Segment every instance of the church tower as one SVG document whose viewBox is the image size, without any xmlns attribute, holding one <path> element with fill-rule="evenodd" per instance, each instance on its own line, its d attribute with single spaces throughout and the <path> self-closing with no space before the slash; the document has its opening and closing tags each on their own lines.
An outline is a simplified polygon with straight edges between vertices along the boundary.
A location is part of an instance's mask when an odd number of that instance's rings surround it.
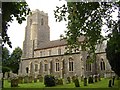
<svg viewBox="0 0 120 90">
<path fill-rule="evenodd" d="M 28 16 L 27 21 L 27 25 L 25 29 L 26 29 L 25 32 L 25 39 L 23 43 L 23 54 L 22 58 L 33 58 L 34 56 L 34 49 L 38 48 L 39 44 L 41 43 L 50 41 L 50 33 L 48 23 L 48 14 L 43 12 L 44 11 L 39 11 L 38 9 L 34 11 L 33 10 L 32 15 Z"/>
</svg>

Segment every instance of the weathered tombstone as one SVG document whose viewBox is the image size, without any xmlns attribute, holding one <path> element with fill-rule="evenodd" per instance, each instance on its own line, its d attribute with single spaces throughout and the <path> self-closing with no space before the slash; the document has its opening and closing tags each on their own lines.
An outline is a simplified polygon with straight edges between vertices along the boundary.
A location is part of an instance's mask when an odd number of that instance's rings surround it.
<svg viewBox="0 0 120 90">
<path fill-rule="evenodd" d="M 19 76 L 18 79 L 18 83 L 21 84 L 23 83 L 24 78 L 21 76 Z"/>
<path fill-rule="evenodd" d="M 109 82 L 108 87 L 112 87 L 112 80 L 109 80 Z"/>
<path fill-rule="evenodd" d="M 33 77 L 31 76 L 27 77 L 29 78 L 29 83 L 32 83 L 33 79 Z"/>
<path fill-rule="evenodd" d="M 80 87 L 78 78 L 77 77 L 74 81 L 75 85 L 75 87 Z"/>
<path fill-rule="evenodd" d="M 112 85 L 114 85 L 115 76 L 113 76 Z"/>
<path fill-rule="evenodd" d="M 87 78 L 85 76 L 84 81 L 84 86 L 87 86 Z"/>
<path fill-rule="evenodd" d="M 84 78 L 82 74 L 81 79 L 81 81 L 84 81 Z"/>
<path fill-rule="evenodd" d="M 18 85 L 18 78 L 15 78 L 11 79 L 11 87 L 17 87 Z"/>
<path fill-rule="evenodd" d="M 69 83 L 71 83 L 71 81 L 70 77 L 67 77 L 68 84 Z"/>
<path fill-rule="evenodd" d="M 8 79 L 8 72 L 5 72 L 4 77 L 6 79 Z"/>
<path fill-rule="evenodd" d="M 75 76 L 72 76 L 72 82 L 74 82 L 76 78 Z"/>
<path fill-rule="evenodd" d="M 29 83 L 29 78 L 30 77 L 26 76 L 24 78 L 24 83 Z"/>
<path fill-rule="evenodd" d="M 34 78 L 34 83 L 38 82 L 37 81 L 37 78 Z"/>
<path fill-rule="evenodd" d="M 91 75 L 88 79 L 88 83 L 90 84 L 93 83 L 93 77 Z"/>
<path fill-rule="evenodd" d="M 37 77 L 39 80 L 39 82 L 43 82 L 43 76 L 42 75 L 38 75 L 38 77 Z"/>
<path fill-rule="evenodd" d="M 98 76 L 98 80 L 101 81 L 101 78 L 99 73 Z"/>
<path fill-rule="evenodd" d="M 95 75 L 95 82 L 97 82 L 97 75 Z"/>
</svg>

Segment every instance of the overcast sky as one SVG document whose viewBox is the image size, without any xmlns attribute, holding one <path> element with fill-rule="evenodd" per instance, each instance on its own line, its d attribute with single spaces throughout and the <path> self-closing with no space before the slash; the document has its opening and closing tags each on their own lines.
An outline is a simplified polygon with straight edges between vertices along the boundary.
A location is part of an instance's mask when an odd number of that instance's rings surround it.
<svg viewBox="0 0 120 90">
<path fill-rule="evenodd" d="M 38 10 L 43 11 L 46 13 L 48 13 L 49 18 L 49 22 L 48 22 L 50 29 L 50 38 L 51 40 L 55 40 L 60 38 L 59 36 L 64 33 L 64 30 L 66 30 L 66 26 L 67 22 L 62 22 L 64 21 L 60 22 L 56 22 L 54 17 L 54 13 L 53 10 L 56 10 L 56 6 L 61 6 L 67 2 L 63 0 L 62 1 L 56 0 L 51 0 L 53 1 L 47 0 L 26 0 L 26 2 L 27 2 L 29 6 L 32 11 L 36 9 L 40 9 Z M 26 21 L 24 21 L 21 25 L 16 22 L 18 21 L 13 21 L 15 22 L 10 23 L 10 26 L 8 30 L 8 34 L 12 43 L 12 47 L 13 47 L 12 49 L 8 48 L 10 51 L 11 53 L 13 49 L 14 51 L 14 48 L 18 46 L 22 48 L 23 46 L 23 44 L 25 32 Z"/>
</svg>

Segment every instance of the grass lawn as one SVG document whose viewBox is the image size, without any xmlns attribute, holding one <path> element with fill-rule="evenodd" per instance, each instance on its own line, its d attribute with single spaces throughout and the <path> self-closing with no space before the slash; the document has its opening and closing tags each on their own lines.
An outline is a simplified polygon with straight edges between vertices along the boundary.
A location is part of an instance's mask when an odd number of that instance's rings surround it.
<svg viewBox="0 0 120 90">
<path fill-rule="evenodd" d="M 21 84 L 17 85 L 20 86 L 16 88 L 74 88 L 75 88 L 75 87 L 74 83 L 67 84 L 54 86 L 55 87 L 45 87 L 44 84 L 45 83 L 36 82 L 38 83 L 31 83 Z M 83 82 L 80 82 L 80 88 L 109 88 L 108 85 L 109 79 L 103 79 L 100 81 L 96 82 L 92 84 L 89 84 L 86 86 L 83 85 Z M 4 80 L 4 88 L 11 88 L 10 85 L 10 83 L 6 80 Z M 118 88 L 118 82 L 119 81 L 115 80 L 115 84 L 113 88 Z"/>
</svg>

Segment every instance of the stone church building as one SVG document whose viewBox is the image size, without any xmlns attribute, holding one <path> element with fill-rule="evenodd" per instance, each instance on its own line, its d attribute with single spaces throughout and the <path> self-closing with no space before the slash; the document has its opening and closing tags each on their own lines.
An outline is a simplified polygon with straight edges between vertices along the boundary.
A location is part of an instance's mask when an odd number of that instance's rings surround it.
<svg viewBox="0 0 120 90">
<path fill-rule="evenodd" d="M 33 76 L 51 74 L 55 76 L 63 78 L 65 77 L 72 76 L 76 75 L 80 77 L 81 76 L 87 76 L 96 74 L 100 74 L 102 77 L 106 72 L 106 74 L 111 72 L 111 68 L 106 57 L 105 49 L 105 45 L 103 44 L 96 46 L 98 47 L 96 51 L 97 56 L 96 57 L 96 62 L 91 63 L 87 63 L 88 57 L 89 57 L 86 50 L 86 52 L 80 51 L 76 53 L 72 52 L 74 53 L 72 55 L 66 54 L 65 55 L 67 42 L 64 40 L 58 40 L 50 41 L 50 28 L 48 24 L 48 14 L 43 12 L 43 11 L 36 10 L 32 12 L 32 15 L 28 16 L 27 21 L 27 25 L 25 29 L 25 39 L 23 43 L 23 53 L 21 61 L 19 67 L 19 75 L 35 75 Z M 84 37 L 80 37 L 79 41 L 81 42 L 84 41 Z"/>
</svg>

